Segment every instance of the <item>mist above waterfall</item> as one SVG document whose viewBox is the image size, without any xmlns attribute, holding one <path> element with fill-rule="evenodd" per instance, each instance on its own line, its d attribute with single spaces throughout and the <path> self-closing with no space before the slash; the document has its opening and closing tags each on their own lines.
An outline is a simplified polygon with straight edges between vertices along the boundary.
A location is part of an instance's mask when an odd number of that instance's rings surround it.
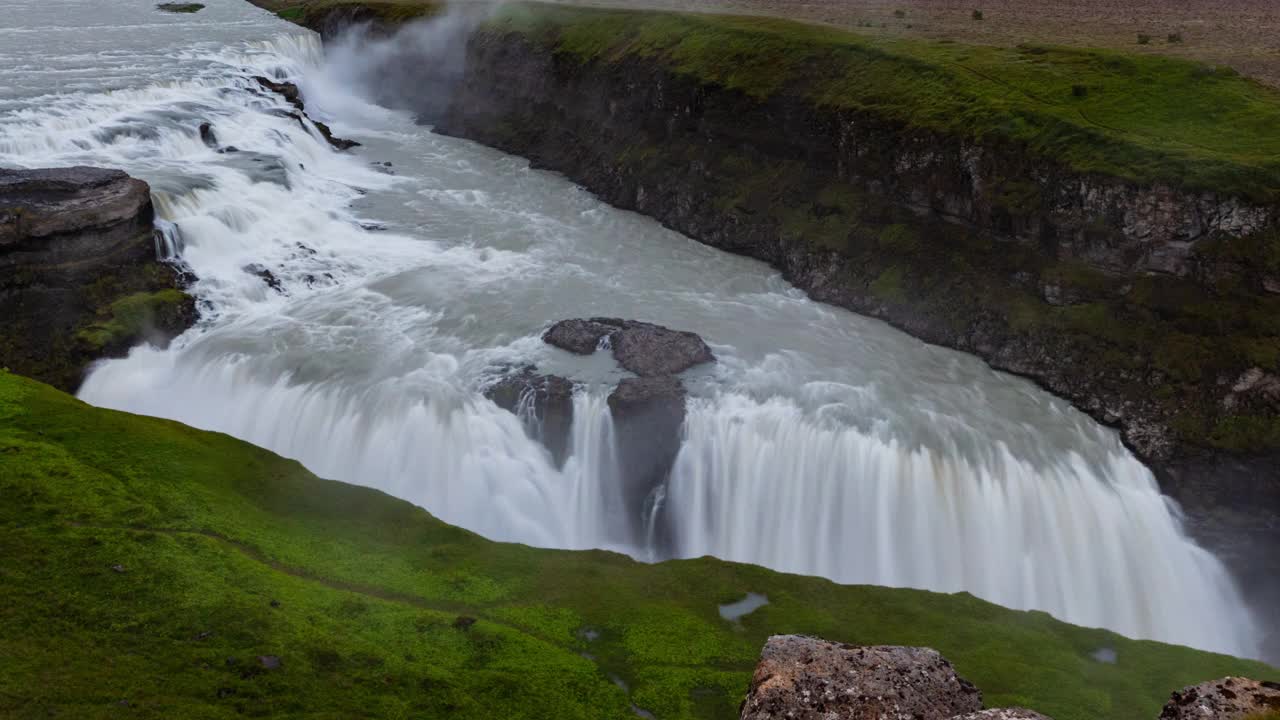
<svg viewBox="0 0 1280 720">
<path fill-rule="evenodd" d="M 420 123 L 431 124 L 443 115 L 465 70 L 466 46 L 470 33 L 497 10 L 499 3 L 455 3 L 449 3 L 442 14 L 400 25 L 389 31 L 369 23 L 351 25 L 326 44 L 324 65 L 307 76 L 310 85 L 323 84 L 336 88 L 338 95 L 350 94 L 385 107 L 411 109 Z"/>
<path fill-rule="evenodd" d="M 1149 474 L 1109 431 L 1022 380 L 994 372 L 972 357 L 925 345 L 880 323 L 811 302 L 761 263 L 709 250 L 644 218 L 607 207 L 558 176 L 531 170 L 525 161 L 420 128 L 461 75 L 466 31 L 481 19 L 470 10 L 415 24 L 390 37 L 357 32 L 323 52 L 317 39 L 244 6 L 217 44 L 199 44 L 179 26 L 101 74 L 72 68 L 76 90 L 44 98 L 48 78 L 18 78 L 0 110 L 0 163 L 33 166 L 85 163 L 121 167 L 152 182 L 167 244 L 195 273 L 204 322 L 164 351 L 146 347 L 96 367 L 81 393 L 90 402 L 224 431 L 298 459 L 320 475 L 379 488 L 489 537 L 551 547 L 619 549 L 644 559 L 710 554 L 838 580 L 967 592 L 1013 607 L 1044 609 L 1065 620 L 1237 654 L 1255 654 L 1257 631 L 1220 563 L 1190 540 Z M 605 353 L 583 359 L 546 347 L 538 336 L 549 322 L 588 313 L 632 317 L 701 333 L 721 362 L 685 374 L 692 396 L 681 453 L 656 505 L 635 508 L 619 489 L 618 456 L 604 394 L 623 374 Z M 529 365 L 579 382 L 569 457 L 561 469 L 515 418 L 483 398 L 479 389 L 506 369 Z M 280 111 L 288 108 L 250 80 L 255 74 L 295 80 L 307 95 L 308 107 L 365 147 L 340 155 Z M 200 141 L 197 128 L 206 121 L 238 153 L 220 154 Z M 414 96 L 415 117 L 388 98 Z"/>
</svg>

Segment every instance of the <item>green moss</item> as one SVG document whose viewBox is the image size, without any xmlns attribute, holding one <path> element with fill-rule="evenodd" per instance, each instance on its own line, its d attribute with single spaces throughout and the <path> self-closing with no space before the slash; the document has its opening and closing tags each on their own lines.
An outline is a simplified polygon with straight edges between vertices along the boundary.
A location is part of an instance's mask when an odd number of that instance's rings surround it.
<svg viewBox="0 0 1280 720">
<path fill-rule="evenodd" d="M 191 301 L 186 294 L 176 289 L 167 289 L 154 292 L 136 293 L 112 302 L 99 322 L 82 329 L 77 334 L 78 338 L 92 348 L 100 350 L 133 343 L 144 337 L 160 324 L 160 319 L 178 314 Z"/>
<path fill-rule="evenodd" d="M 0 716 L 116 717 L 126 700 L 130 717 L 269 717 L 630 718 L 632 702 L 665 718 L 733 718 L 764 639 L 771 633 L 804 632 L 855 643 L 925 644 L 938 648 L 983 689 L 989 704 L 1023 703 L 1062 719 L 1152 717 L 1173 688 L 1226 675 L 1266 676 L 1274 671 L 1260 664 L 1065 625 L 1042 613 L 1012 612 L 968 596 L 838 584 L 705 558 L 648 565 L 608 552 L 563 552 L 489 542 L 374 490 L 315 479 L 297 464 L 228 437 L 162 421 L 92 408 L 46 386 L 0 372 L 0 570 L 0 654 L 8 663 L 0 678 Z M 735 624 L 720 619 L 716 604 L 750 591 L 766 593 L 771 602 Z M 1119 664 L 1102 666 L 1088 656 L 1101 645 L 1117 649 Z M 256 659 L 278 655 L 283 667 L 266 671 Z"/>
<path fill-rule="evenodd" d="M 1280 418 L 1273 416 L 1245 415 L 1236 415 L 1221 419 L 1211 430 L 1210 439 L 1213 444 L 1219 447 L 1242 452 L 1266 450 L 1280 445 Z"/>
<path fill-rule="evenodd" d="M 883 271 L 870 285 L 871 292 L 881 299 L 893 302 L 902 302 L 906 300 L 906 293 L 903 286 L 904 280 L 904 273 L 900 267 L 894 266 Z"/>
</svg>

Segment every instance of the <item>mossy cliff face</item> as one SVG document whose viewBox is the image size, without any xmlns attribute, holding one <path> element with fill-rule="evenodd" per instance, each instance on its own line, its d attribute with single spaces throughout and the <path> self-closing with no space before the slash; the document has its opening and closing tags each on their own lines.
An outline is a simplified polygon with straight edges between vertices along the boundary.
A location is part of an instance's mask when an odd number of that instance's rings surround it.
<svg viewBox="0 0 1280 720">
<path fill-rule="evenodd" d="M 175 269 L 157 261 L 154 213 L 147 184 L 120 171 L 91 168 L 67 168 L 54 170 L 0 170 L 0 365 L 71 391 L 77 388 L 89 363 L 99 358 L 122 354 L 136 343 L 147 340 L 162 344 L 192 324 L 195 313 L 193 300 L 179 290 Z"/>
</svg>

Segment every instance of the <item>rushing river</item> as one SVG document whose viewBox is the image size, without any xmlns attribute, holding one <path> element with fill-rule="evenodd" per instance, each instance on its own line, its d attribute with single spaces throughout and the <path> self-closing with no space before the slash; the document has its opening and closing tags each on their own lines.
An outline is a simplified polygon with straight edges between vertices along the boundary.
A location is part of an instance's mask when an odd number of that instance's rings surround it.
<svg viewBox="0 0 1280 720">
<path fill-rule="evenodd" d="M 701 333 L 720 362 L 687 374 L 692 396 L 683 448 L 664 496 L 677 555 L 715 555 L 850 582 L 966 591 L 1011 607 L 1043 609 L 1074 623 L 1243 655 L 1255 654 L 1258 632 L 1220 562 L 1188 539 L 1150 474 L 1106 429 L 1023 380 L 992 371 L 975 358 L 922 343 L 873 320 L 811 302 L 763 264 L 708 249 L 645 218 L 610 208 L 559 176 L 530 169 L 525 161 L 415 125 L 409 117 L 365 102 L 344 64 L 326 63 L 317 38 L 239 0 L 211 0 L 198 15 L 164 15 L 148 0 L 0 0 L 0 165 L 33 167 L 84 164 L 119 167 L 150 182 L 172 249 L 195 274 L 203 321 L 165 352 L 145 347 L 97 367 L 80 392 L 91 403 L 161 416 L 229 433 L 298 459 L 320 475 L 377 487 L 492 538 L 565 548 L 611 547 L 651 560 L 652 547 L 619 531 L 630 513 L 617 487 L 605 393 L 621 375 L 606 352 L 584 359 L 544 346 L 539 333 L 556 319 L 593 315 L 632 317 Z M 503 367 L 529 363 L 579 381 L 572 455 L 563 469 L 506 413 L 478 392 Z M 340 154 L 280 111 L 284 100 L 260 91 L 251 75 L 293 79 L 303 87 L 311 113 L 365 146 Z M 236 153 L 217 153 L 198 137 L 203 121 Z M 271 270 L 282 292 L 245 268 Z"/>
</svg>

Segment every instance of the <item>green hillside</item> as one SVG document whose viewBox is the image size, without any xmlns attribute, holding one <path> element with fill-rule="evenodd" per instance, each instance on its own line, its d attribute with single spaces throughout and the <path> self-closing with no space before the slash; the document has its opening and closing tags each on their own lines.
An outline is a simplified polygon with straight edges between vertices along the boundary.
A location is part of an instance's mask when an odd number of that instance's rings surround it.
<svg viewBox="0 0 1280 720">
<path fill-rule="evenodd" d="M 0 654 L 0 716 L 8 718 L 227 718 L 241 716 L 327 718 L 632 718 L 631 702 L 663 718 L 735 716 L 761 645 L 770 633 L 809 633 L 853 643 L 921 644 L 936 647 L 984 691 L 989 705 L 1026 704 L 1062 720 L 1154 718 L 1171 689 L 1226 674 L 1276 675 L 1264 665 L 1065 625 L 1041 613 L 1012 612 L 965 595 L 851 586 L 708 559 L 645 565 L 611 553 L 552 551 L 495 543 L 440 522 L 416 507 L 373 490 L 317 479 L 297 464 L 239 441 L 170 422 L 92 408 L 54 389 L 0 372 Z M 736 624 L 719 618 L 717 604 L 764 592 L 771 602 Z M 1116 649 L 1118 664 L 1103 664 L 1089 657 L 1100 646 Z"/>
</svg>

